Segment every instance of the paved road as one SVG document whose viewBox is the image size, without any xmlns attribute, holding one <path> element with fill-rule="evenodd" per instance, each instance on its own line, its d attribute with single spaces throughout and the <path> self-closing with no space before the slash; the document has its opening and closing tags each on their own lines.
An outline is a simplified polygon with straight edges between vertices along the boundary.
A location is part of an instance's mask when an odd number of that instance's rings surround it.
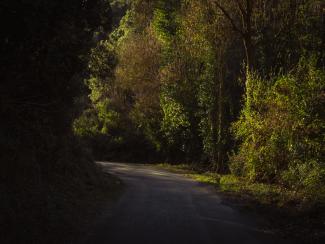
<svg viewBox="0 0 325 244">
<path fill-rule="evenodd" d="M 126 190 L 114 206 L 108 207 L 101 219 L 93 230 L 89 231 L 86 244 L 211 244 L 254 244 L 258 243 L 265 244 L 273 244 L 288 243 L 259 228 L 261 221 L 258 217 L 248 216 L 221 203 L 220 199 L 210 187 L 179 175 L 160 170 L 152 166 L 115 163 L 101 163 L 105 169 L 121 178 L 126 183 Z"/>
</svg>

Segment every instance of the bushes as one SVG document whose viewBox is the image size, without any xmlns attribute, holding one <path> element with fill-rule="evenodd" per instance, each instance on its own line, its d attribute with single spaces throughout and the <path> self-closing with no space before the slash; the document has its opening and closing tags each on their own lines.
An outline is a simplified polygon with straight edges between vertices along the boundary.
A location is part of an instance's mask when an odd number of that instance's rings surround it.
<svg viewBox="0 0 325 244">
<path fill-rule="evenodd" d="M 1 150 L 0 157 L 0 225 L 4 231 L 0 233 L 1 243 L 60 243 L 64 241 L 54 241 L 53 233 L 61 233 L 57 238 L 65 239 L 69 233 L 64 233 L 55 229 L 64 226 L 67 232 L 71 229 L 63 222 L 75 209 L 73 205 L 79 204 L 78 195 L 94 197 L 85 190 L 88 183 L 99 186 L 102 175 L 82 147 L 78 145 L 76 138 L 72 136 L 71 127 L 72 122 L 79 113 L 80 107 L 76 106 L 83 89 L 82 82 L 85 75 L 85 66 L 88 59 L 90 49 L 103 33 L 110 30 L 110 7 L 107 1 L 98 0 L 92 1 L 80 1 L 74 0 L 62 1 L 34 0 L 15 1 L 1 0 L 0 15 L 2 31 L 0 38 L 1 62 L 0 71 L 1 75 L 0 82 L 0 146 Z M 78 213 L 73 213 L 70 218 L 74 221 Z M 52 241 L 39 241 L 48 238 Z M 64 209 L 60 214 L 59 208 Z M 68 198 L 69 204 L 65 204 Z"/>
<path fill-rule="evenodd" d="M 324 92 L 325 86 L 325 72 L 317 68 L 314 60 L 302 60 L 292 72 L 267 81 L 252 75 L 248 76 L 245 105 L 239 120 L 233 126 L 234 135 L 241 141 L 238 153 L 232 156 L 231 171 L 235 174 L 243 175 L 252 181 L 277 182 L 293 188 L 314 189 L 324 184 L 324 148 L 322 144 L 324 139 L 324 113 L 323 109 L 325 104 Z"/>
</svg>

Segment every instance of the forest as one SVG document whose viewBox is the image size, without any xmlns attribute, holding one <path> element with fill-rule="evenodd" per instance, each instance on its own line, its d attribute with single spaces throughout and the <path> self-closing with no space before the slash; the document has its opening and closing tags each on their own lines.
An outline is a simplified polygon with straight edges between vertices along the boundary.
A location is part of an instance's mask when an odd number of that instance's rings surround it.
<svg viewBox="0 0 325 244">
<path fill-rule="evenodd" d="M 75 199 L 85 201 L 111 190 L 112 179 L 107 178 L 93 162 L 97 160 L 118 162 L 184 164 L 220 175 L 231 175 L 245 182 L 273 185 L 302 194 L 303 201 L 325 204 L 325 68 L 325 3 L 319 0 L 82 0 L 51 1 L 47 0 L 2 0 L 0 4 L 0 62 L 0 227 L 7 230 L 0 238 L 1 243 L 33 243 L 25 240 L 44 239 L 41 243 L 63 243 L 62 240 L 53 240 L 49 233 L 61 223 L 63 214 L 68 227 L 79 213 L 70 213 L 75 207 Z M 9 235 L 21 228 L 21 237 Z M 38 236 L 41 231 L 50 235 Z"/>
<path fill-rule="evenodd" d="M 193 163 L 219 173 L 230 173 L 250 180 L 282 185 L 299 189 L 314 190 L 324 185 L 324 78 L 324 5 L 319 1 L 300 0 L 296 1 L 220 1 L 206 0 L 194 1 L 143 0 L 129 2 L 128 9 L 118 25 L 92 49 L 88 65 L 89 77 L 84 81 L 90 92 L 83 100 L 88 100 L 82 115 L 73 122 L 73 129 L 76 135 L 87 140 L 95 155 L 103 159 L 150 162 L 159 160 L 174 163 Z"/>
</svg>

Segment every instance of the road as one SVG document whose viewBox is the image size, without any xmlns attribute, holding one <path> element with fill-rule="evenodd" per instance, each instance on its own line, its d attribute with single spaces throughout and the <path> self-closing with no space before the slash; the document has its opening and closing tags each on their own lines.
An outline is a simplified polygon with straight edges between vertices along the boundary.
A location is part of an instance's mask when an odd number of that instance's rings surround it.
<svg viewBox="0 0 325 244">
<path fill-rule="evenodd" d="M 205 185 L 177 174 L 158 169 L 153 166 L 115 163 L 101 163 L 105 170 L 118 176 L 126 185 L 125 191 L 116 203 L 106 209 L 94 228 L 87 235 L 85 244 L 207 244 L 263 244 L 278 244 L 290 242 L 279 239 L 271 233 L 259 228 L 263 220 L 256 216 L 250 216 L 228 206 L 222 204 L 220 199 L 211 186 Z"/>
</svg>

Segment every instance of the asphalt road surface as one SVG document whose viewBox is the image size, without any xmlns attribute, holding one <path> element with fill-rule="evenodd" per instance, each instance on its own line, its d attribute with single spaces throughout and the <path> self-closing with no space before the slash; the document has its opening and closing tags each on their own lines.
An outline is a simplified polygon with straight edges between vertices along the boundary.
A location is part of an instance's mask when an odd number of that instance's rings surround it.
<svg viewBox="0 0 325 244">
<path fill-rule="evenodd" d="M 85 244 L 247 244 L 274 244 L 289 243 L 289 241 L 282 240 L 270 232 L 264 230 L 259 227 L 264 221 L 257 216 L 248 215 L 221 203 L 220 199 L 212 187 L 194 181 L 185 177 L 149 166 L 117 163 L 101 163 L 107 171 L 119 177 L 126 185 L 125 190 L 120 198 L 112 206 L 108 206 L 95 227 L 86 234 Z"/>
</svg>

